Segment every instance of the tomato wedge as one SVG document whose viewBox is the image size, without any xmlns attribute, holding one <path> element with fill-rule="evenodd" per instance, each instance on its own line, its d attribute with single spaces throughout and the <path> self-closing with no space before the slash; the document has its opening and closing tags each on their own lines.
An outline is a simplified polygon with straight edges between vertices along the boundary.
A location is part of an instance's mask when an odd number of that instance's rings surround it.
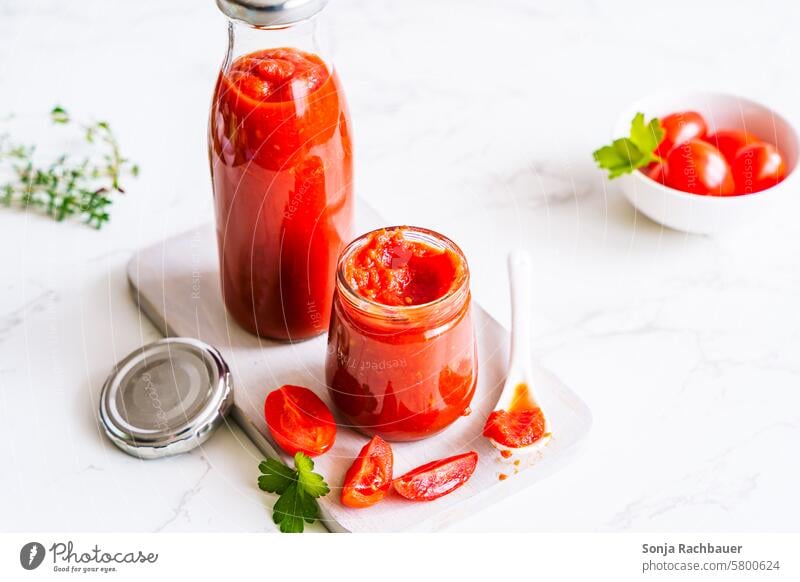
<svg viewBox="0 0 800 582">
<path fill-rule="evenodd" d="M 478 453 L 471 451 L 466 453 L 431 462 L 421 466 L 401 476 L 393 481 L 393 487 L 398 494 L 408 499 L 418 501 L 431 501 L 450 493 L 467 482 L 475 470 L 478 460 Z"/>
<path fill-rule="evenodd" d="M 393 471 L 393 453 L 390 445 L 378 436 L 374 436 L 362 449 L 346 473 L 341 495 L 341 502 L 348 507 L 359 508 L 369 507 L 383 499 L 391 486 Z"/>
<path fill-rule="evenodd" d="M 285 385 L 278 389 L 270 392 L 265 401 L 265 419 L 270 432 L 277 443 L 284 451 L 292 455 L 301 452 L 309 456 L 318 456 L 329 450 L 335 441 L 336 427 L 332 413 L 322 400 L 313 392 L 306 387 Z"/>
</svg>

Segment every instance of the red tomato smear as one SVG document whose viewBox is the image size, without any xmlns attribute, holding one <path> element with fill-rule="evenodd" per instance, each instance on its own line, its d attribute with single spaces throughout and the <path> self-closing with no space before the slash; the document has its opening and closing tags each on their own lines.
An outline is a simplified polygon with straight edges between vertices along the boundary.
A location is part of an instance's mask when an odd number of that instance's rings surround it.
<svg viewBox="0 0 800 582">
<path fill-rule="evenodd" d="M 484 427 L 483 435 L 504 446 L 511 448 L 517 448 L 529 446 L 545 436 L 545 419 L 542 410 L 531 401 L 527 385 L 519 384 L 516 388 L 509 410 L 498 410 L 491 413 Z"/>
<path fill-rule="evenodd" d="M 405 239 L 401 229 L 381 230 L 372 235 L 368 242 L 351 257 L 345 266 L 345 276 L 352 289 L 365 298 L 387 306 L 419 305 L 431 302 L 445 295 L 460 278 L 461 262 L 452 251 L 437 249 L 423 242 Z"/>
</svg>

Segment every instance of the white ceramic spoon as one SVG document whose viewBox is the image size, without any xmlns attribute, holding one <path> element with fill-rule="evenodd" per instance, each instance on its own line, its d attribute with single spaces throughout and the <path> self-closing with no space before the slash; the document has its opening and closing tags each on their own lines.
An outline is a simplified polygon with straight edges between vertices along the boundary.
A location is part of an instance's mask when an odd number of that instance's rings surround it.
<svg viewBox="0 0 800 582">
<path fill-rule="evenodd" d="M 529 254 L 525 251 L 518 250 L 509 254 L 508 262 L 511 298 L 512 321 L 510 359 L 508 372 L 505 384 L 495 410 L 510 410 L 517 396 L 518 386 L 523 385 L 527 387 L 527 400 L 531 407 L 540 407 L 534 393 L 530 343 L 531 266 Z M 550 427 L 545 414 L 545 428 L 543 436 L 528 446 L 512 448 L 498 442 L 493 439 L 489 439 L 496 448 L 513 452 L 528 452 L 539 450 L 550 441 Z"/>
</svg>

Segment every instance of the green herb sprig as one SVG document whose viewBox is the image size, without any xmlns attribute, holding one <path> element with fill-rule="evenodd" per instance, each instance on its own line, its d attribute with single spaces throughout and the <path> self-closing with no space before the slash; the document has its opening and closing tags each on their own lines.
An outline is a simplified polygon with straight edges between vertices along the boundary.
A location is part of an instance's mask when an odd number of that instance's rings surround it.
<svg viewBox="0 0 800 582">
<path fill-rule="evenodd" d="M 0 137 L 0 171 L 4 176 L 10 172 L 11 178 L 0 185 L 0 202 L 8 207 L 17 206 L 26 209 L 39 209 L 59 222 L 78 214 L 89 225 L 99 229 L 110 220 L 109 207 L 113 201 L 113 195 L 125 193 L 120 181 L 125 176 L 138 176 L 140 168 L 121 154 L 117 138 L 106 121 L 99 121 L 88 124 L 79 124 L 86 141 L 97 147 L 97 155 L 76 160 L 64 153 L 48 164 L 40 165 L 34 161 L 35 146 L 11 143 L 7 136 Z M 74 123 L 65 108 L 56 105 L 49 114 L 53 124 L 66 125 Z"/>
<path fill-rule="evenodd" d="M 651 163 L 664 161 L 655 152 L 665 133 L 658 118 L 654 118 L 645 124 L 644 113 L 637 113 L 632 121 L 629 137 L 616 139 L 609 145 L 600 148 L 593 152 L 593 158 L 599 167 L 608 171 L 609 178 L 613 179 L 623 174 L 630 173 L 639 168 L 647 166 Z"/>
<path fill-rule="evenodd" d="M 276 493 L 280 496 L 273 506 L 273 520 L 283 533 L 300 533 L 304 531 L 304 523 L 312 523 L 319 518 L 319 507 L 317 499 L 328 494 L 330 490 L 321 475 L 313 472 L 314 466 L 313 459 L 299 451 L 294 458 L 295 470 L 278 460 L 269 458 L 259 464 L 260 475 L 258 479 L 258 487 L 265 491 Z"/>
</svg>

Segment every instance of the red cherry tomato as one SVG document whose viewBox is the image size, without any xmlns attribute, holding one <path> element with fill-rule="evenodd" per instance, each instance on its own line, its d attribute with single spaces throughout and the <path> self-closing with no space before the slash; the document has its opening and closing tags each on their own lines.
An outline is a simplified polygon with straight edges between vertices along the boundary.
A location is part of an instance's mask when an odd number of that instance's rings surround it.
<svg viewBox="0 0 800 582">
<path fill-rule="evenodd" d="M 371 506 L 383 499 L 391 485 L 393 470 L 393 454 L 390 445 L 378 436 L 374 436 L 362 449 L 346 473 L 341 495 L 341 502 L 348 507 L 361 508 Z"/>
<path fill-rule="evenodd" d="M 665 183 L 664 164 L 654 162 L 649 165 L 641 170 L 645 175 L 651 179 L 663 184 Z"/>
<path fill-rule="evenodd" d="M 784 179 L 786 172 L 786 163 L 781 153 L 771 144 L 761 142 L 746 146 L 740 149 L 736 156 L 732 166 L 737 194 L 747 194 L 761 191 L 775 185 Z"/>
<path fill-rule="evenodd" d="M 332 413 L 321 399 L 313 392 L 307 388 L 298 386 L 285 385 L 267 395 L 265 403 L 265 419 L 270 432 L 277 443 L 285 452 L 294 455 L 299 451 L 309 456 L 318 456 L 329 450 L 335 441 L 336 427 Z"/>
<path fill-rule="evenodd" d="M 421 466 L 392 481 L 396 492 L 407 499 L 418 501 L 431 501 L 452 492 L 467 482 L 474 472 L 478 459 L 478 455 L 475 451 L 431 462 Z"/>
<path fill-rule="evenodd" d="M 756 136 L 748 132 L 737 130 L 725 130 L 723 129 L 707 136 L 704 140 L 716 147 L 722 154 L 731 166 L 732 165 L 738 151 L 747 145 L 761 142 Z"/>
<path fill-rule="evenodd" d="M 703 117 L 698 113 L 694 111 L 687 111 L 670 114 L 660 119 L 661 124 L 665 132 L 664 137 L 656 150 L 656 154 L 664 159 L 674 147 L 693 139 L 700 139 L 705 136 L 707 129 L 707 125 Z"/>
<path fill-rule="evenodd" d="M 724 196 L 734 194 L 734 182 L 731 170 L 726 160 L 718 150 L 708 143 L 698 140 L 691 140 L 674 148 L 666 158 L 665 183 L 669 187 L 694 194 Z"/>
<path fill-rule="evenodd" d="M 709 134 L 703 139 L 718 149 L 728 162 L 732 165 L 737 153 L 745 146 L 755 143 L 759 143 L 762 141 L 748 131 L 741 131 L 737 129 L 720 129 L 719 131 Z"/>
</svg>

